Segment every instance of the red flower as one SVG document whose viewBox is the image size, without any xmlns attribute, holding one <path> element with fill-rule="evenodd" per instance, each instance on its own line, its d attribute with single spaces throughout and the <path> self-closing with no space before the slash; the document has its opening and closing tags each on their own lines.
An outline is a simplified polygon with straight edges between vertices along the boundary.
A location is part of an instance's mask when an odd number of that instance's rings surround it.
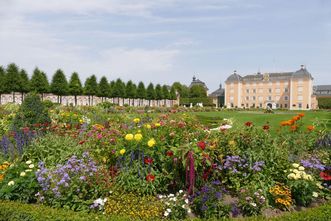
<svg viewBox="0 0 331 221">
<path fill-rule="evenodd" d="M 198 147 L 202 150 L 204 150 L 206 146 L 206 143 L 203 141 L 199 141 L 197 144 Z"/>
<path fill-rule="evenodd" d="M 166 152 L 166 155 L 170 157 L 173 156 L 173 152 L 169 150 L 169 151 Z"/>
<path fill-rule="evenodd" d="M 144 159 L 144 163 L 149 165 L 153 163 L 153 159 L 149 157 L 145 157 Z"/>
<path fill-rule="evenodd" d="M 80 145 L 85 143 L 87 141 L 83 140 L 79 142 Z"/>
<path fill-rule="evenodd" d="M 245 126 L 250 127 L 254 124 L 253 123 L 249 121 L 245 123 Z"/>
<path fill-rule="evenodd" d="M 331 170 L 330 173 L 326 172 L 322 172 L 320 173 L 320 177 L 325 181 L 330 181 L 331 179 Z"/>
<path fill-rule="evenodd" d="M 153 182 L 155 180 L 155 176 L 151 174 L 148 174 L 146 177 L 146 181 L 151 182 Z"/>
<path fill-rule="evenodd" d="M 263 130 L 268 131 L 270 128 L 270 126 L 268 125 L 264 125 L 263 128 Z"/>
</svg>

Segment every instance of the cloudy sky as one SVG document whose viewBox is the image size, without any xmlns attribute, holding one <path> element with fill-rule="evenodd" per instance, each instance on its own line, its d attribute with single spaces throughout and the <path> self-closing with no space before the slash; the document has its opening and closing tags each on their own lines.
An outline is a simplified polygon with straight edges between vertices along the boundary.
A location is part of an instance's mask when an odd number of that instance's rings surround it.
<svg viewBox="0 0 331 221">
<path fill-rule="evenodd" d="M 212 93 L 234 70 L 243 75 L 257 72 L 292 71 L 298 70 L 301 64 L 305 64 L 315 79 L 315 84 L 331 84 L 331 1 L 326 0 L 126 0 L 0 0 L 0 66 L 13 62 L 30 72 L 37 66 L 46 72 L 50 78 L 57 68 L 62 68 L 68 77 L 76 70 L 84 81 L 90 74 L 96 74 L 99 78 L 104 75 L 111 79 L 121 78 L 125 81 L 129 80 L 168 84 L 178 81 L 189 85 L 193 75 L 206 82 Z"/>
</svg>

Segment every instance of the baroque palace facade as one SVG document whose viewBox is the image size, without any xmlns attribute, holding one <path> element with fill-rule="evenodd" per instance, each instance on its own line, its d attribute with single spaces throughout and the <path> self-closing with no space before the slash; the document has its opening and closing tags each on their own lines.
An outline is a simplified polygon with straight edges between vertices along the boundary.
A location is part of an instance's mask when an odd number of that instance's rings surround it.
<svg viewBox="0 0 331 221">
<path fill-rule="evenodd" d="M 317 108 L 317 101 L 316 97 L 313 93 L 313 77 L 302 64 L 300 69 L 294 72 L 270 73 L 265 73 L 263 74 L 259 73 L 251 75 L 241 76 L 235 72 L 226 79 L 225 86 L 225 105 L 229 108 L 267 108 L 278 109 L 276 108 L 295 110 L 308 110 Z"/>
</svg>

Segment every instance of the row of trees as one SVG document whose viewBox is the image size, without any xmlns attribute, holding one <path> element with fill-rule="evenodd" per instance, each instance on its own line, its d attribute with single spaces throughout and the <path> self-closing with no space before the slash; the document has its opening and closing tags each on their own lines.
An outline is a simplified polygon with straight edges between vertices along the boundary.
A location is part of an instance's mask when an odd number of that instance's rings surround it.
<svg viewBox="0 0 331 221">
<path fill-rule="evenodd" d="M 105 76 L 101 77 L 99 83 L 95 75 L 88 77 L 83 86 L 77 72 L 73 72 L 68 82 L 63 70 L 59 69 L 55 72 L 50 83 L 49 82 L 45 73 L 37 68 L 35 68 L 30 79 L 27 73 L 24 69 L 20 69 L 16 64 L 12 63 L 5 68 L 0 65 L 0 94 L 13 93 L 13 102 L 15 102 L 15 92 L 20 92 L 22 95 L 22 100 L 25 93 L 31 92 L 33 91 L 39 93 L 43 97 L 44 93 L 52 93 L 58 96 L 58 103 L 62 103 L 62 96 L 70 95 L 75 97 L 75 105 L 77 105 L 77 96 L 82 95 L 88 96 L 89 104 L 93 101 L 93 97 L 96 96 L 101 97 L 103 101 L 106 98 L 128 98 L 130 105 L 130 100 L 139 99 L 139 106 L 142 99 L 159 101 L 168 99 L 172 100 L 176 99 L 176 88 L 183 86 L 179 83 L 175 83 L 170 87 L 166 85 L 161 86 L 159 83 L 155 87 L 151 82 L 146 88 L 143 82 L 139 82 L 137 85 L 130 80 L 126 83 L 119 78 L 117 80 L 109 82 Z M 0 105 L 1 103 L 1 95 L 0 97 Z"/>
</svg>

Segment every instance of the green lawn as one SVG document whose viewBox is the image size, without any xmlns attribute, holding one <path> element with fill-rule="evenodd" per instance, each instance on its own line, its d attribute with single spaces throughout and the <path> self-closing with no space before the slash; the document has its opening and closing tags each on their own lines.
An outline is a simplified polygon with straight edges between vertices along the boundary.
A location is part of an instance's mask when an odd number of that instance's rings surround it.
<svg viewBox="0 0 331 221">
<path fill-rule="evenodd" d="M 194 113 L 202 122 L 210 126 L 219 126 L 220 121 L 225 118 L 232 119 L 235 127 L 238 126 L 244 125 L 245 122 L 249 121 L 253 122 L 257 126 L 262 126 L 268 123 L 271 127 L 271 131 L 275 131 L 279 126 L 281 121 L 288 120 L 299 113 L 304 113 L 303 121 L 305 125 L 315 124 L 318 122 L 325 125 L 331 131 L 331 112 L 323 111 L 313 112 L 315 111 L 306 111 L 302 112 L 292 111 L 277 111 L 272 114 L 266 114 L 262 112 L 254 111 L 222 111 L 220 112 L 200 112 Z"/>
</svg>

